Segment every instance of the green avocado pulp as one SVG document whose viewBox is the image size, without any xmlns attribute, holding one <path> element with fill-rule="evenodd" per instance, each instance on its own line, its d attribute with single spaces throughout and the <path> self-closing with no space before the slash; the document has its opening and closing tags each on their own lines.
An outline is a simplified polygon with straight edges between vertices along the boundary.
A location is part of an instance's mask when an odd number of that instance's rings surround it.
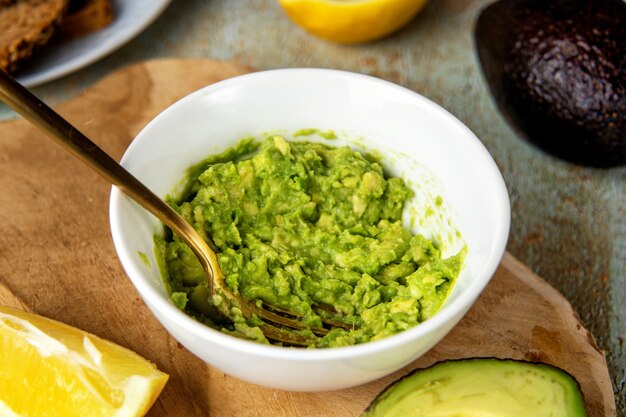
<svg viewBox="0 0 626 417">
<path fill-rule="evenodd" d="M 316 337 L 314 347 L 331 347 L 351 345 L 384 338 L 410 328 L 434 315 L 441 306 L 453 287 L 463 265 L 465 250 L 444 260 L 436 245 L 421 235 L 415 235 L 401 224 L 403 207 L 413 193 L 401 178 L 386 178 L 381 164 L 347 147 L 333 147 L 313 142 L 288 142 L 278 135 L 259 142 L 249 139 L 191 168 L 188 182 L 182 195 L 168 201 L 215 249 L 227 285 L 231 291 L 252 302 L 282 307 L 296 313 L 311 327 L 322 327 L 321 315 L 329 315 L 349 325 L 350 330 L 335 327 L 324 337 Z M 258 318 L 232 317 L 234 324 L 216 324 L 209 319 L 209 304 L 205 273 L 191 251 L 176 235 L 155 236 L 157 257 L 172 301 L 188 314 L 209 325 L 234 335 L 269 344 L 257 326 Z"/>
<path fill-rule="evenodd" d="M 429 368 L 416 370 L 394 383 L 377 396 L 361 417 L 573 417 L 587 417 L 583 397 L 577 382 L 571 375 L 564 371 L 546 364 L 490 358 L 475 358 L 440 362 Z"/>
</svg>

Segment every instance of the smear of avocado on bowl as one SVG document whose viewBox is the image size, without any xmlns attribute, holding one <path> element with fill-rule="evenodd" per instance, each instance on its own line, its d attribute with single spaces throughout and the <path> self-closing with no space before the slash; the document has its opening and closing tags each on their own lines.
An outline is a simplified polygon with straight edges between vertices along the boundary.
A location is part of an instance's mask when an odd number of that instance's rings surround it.
<svg viewBox="0 0 626 417">
<path fill-rule="evenodd" d="M 320 315 L 330 314 L 348 326 L 331 329 L 326 336 L 318 337 L 313 347 L 332 347 L 353 345 L 383 338 L 410 328 L 431 317 L 439 310 L 452 290 L 463 266 L 466 251 L 464 247 L 450 255 L 441 252 L 441 243 L 412 231 L 403 219 L 409 200 L 420 191 L 419 184 L 389 175 L 378 158 L 345 146 L 336 147 L 313 141 L 288 141 L 280 135 L 269 135 L 259 140 L 253 138 L 241 140 L 238 144 L 191 167 L 182 190 L 169 198 L 168 202 L 204 237 L 215 250 L 228 287 L 250 302 L 258 301 L 295 311 L 311 327 L 322 327 Z M 209 304 L 219 300 L 209 300 L 205 274 L 192 252 L 178 237 L 168 232 L 155 235 L 155 251 L 164 282 L 174 304 L 195 319 L 229 334 L 263 343 L 270 343 L 257 328 L 257 319 L 236 317 L 233 324 L 214 323 L 209 316 Z M 437 216 L 435 212 L 442 204 L 442 197 L 437 195 L 427 210 L 418 214 L 413 206 L 410 211 L 411 225 Z M 306 128 L 293 137 L 316 134 L 323 139 L 335 139 L 337 135 Z"/>
</svg>

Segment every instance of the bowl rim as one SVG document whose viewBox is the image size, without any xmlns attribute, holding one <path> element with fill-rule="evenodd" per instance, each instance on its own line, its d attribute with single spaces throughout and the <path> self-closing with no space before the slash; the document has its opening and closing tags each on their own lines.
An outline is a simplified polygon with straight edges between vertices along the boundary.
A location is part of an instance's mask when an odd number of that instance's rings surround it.
<svg viewBox="0 0 626 417">
<path fill-rule="evenodd" d="M 110 228 L 115 249 L 126 274 L 149 307 L 168 317 L 169 321 L 200 338 L 238 352 L 290 361 L 308 361 L 353 359 L 407 344 L 431 333 L 444 326 L 456 317 L 461 318 L 479 296 L 493 276 L 505 252 L 510 226 L 510 202 L 505 183 L 500 171 L 488 150 L 473 132 L 463 123 L 440 105 L 414 91 L 386 80 L 363 74 L 343 70 L 315 68 L 289 68 L 283 69 L 264 70 L 236 76 L 203 87 L 183 97 L 163 110 L 144 127 L 131 142 L 120 161 L 123 166 L 140 142 L 149 136 L 157 121 L 163 119 L 183 105 L 242 82 L 257 82 L 274 77 L 302 76 L 307 77 L 336 77 L 377 84 L 406 95 L 435 111 L 464 134 L 464 140 L 470 140 L 478 155 L 482 156 L 489 174 L 500 209 L 500 215 L 490 252 L 482 274 L 452 303 L 446 305 L 429 319 L 397 334 L 378 340 L 350 346 L 314 349 L 287 347 L 263 344 L 235 337 L 206 326 L 187 315 L 150 285 L 149 280 L 155 279 L 136 267 L 129 252 L 123 250 L 124 244 L 122 237 L 120 202 L 124 199 L 130 199 L 114 186 L 111 190 L 109 205 Z M 158 321 L 163 321 L 156 313 Z"/>
</svg>

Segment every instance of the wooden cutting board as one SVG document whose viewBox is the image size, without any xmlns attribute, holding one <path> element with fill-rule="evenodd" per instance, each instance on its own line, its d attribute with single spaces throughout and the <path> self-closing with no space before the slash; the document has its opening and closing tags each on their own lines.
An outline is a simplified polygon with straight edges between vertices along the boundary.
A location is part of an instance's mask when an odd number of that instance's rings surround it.
<svg viewBox="0 0 626 417">
<path fill-rule="evenodd" d="M 172 377 L 148 416 L 157 416 L 357 416 L 384 387 L 414 368 L 429 366 L 439 360 L 468 357 L 494 357 L 546 362 L 561 367 L 575 376 L 582 386 L 589 415 L 593 417 L 615 417 L 615 405 L 605 358 L 566 300 L 554 289 L 510 255 L 506 255 L 492 281 L 468 314 L 446 338 L 428 353 L 404 369 L 378 381 L 347 390 L 319 393 L 294 393 L 263 388 L 240 381 L 206 365 L 171 338 L 150 313 L 125 275 L 116 257 L 109 233 L 108 214 L 109 185 L 54 143 L 23 121 L 0 122 L 0 304 L 22 308 L 65 322 L 121 344 L 150 359 Z M 133 138 L 145 124 L 174 101 L 203 86 L 251 70 L 234 64 L 202 60 L 161 60 L 137 64 L 114 73 L 78 97 L 58 107 L 58 111 L 118 160 Z"/>
</svg>

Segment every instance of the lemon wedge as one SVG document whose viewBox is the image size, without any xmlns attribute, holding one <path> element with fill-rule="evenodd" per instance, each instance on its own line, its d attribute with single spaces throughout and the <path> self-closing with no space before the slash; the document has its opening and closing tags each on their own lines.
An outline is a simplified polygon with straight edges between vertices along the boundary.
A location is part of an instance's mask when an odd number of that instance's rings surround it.
<svg viewBox="0 0 626 417">
<path fill-rule="evenodd" d="M 131 351 L 118 345 L 62 323 L 33 314 L 10 308 L 0 306 L 0 417 L 55 416 L 71 417 L 114 416 L 118 417 L 143 416 L 154 402 L 166 383 L 168 376 L 156 369 L 155 365 Z"/>
<path fill-rule="evenodd" d="M 334 42 L 346 44 L 362 43 L 372 41 L 385 36 L 399 29 L 409 22 L 424 6 L 427 0 L 278 0 L 287 15 L 297 24 L 309 32 L 321 38 Z"/>
</svg>

